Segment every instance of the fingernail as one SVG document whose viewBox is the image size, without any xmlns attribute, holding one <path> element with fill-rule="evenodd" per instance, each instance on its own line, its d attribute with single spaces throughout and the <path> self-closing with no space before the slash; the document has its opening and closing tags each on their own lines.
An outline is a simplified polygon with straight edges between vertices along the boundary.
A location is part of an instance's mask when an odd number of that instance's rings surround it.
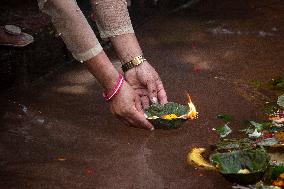
<svg viewBox="0 0 284 189">
<path fill-rule="evenodd" d="M 151 96 L 150 101 L 155 104 L 156 102 L 157 104 L 158 100 L 156 97 L 152 97 Z"/>
<path fill-rule="evenodd" d="M 154 130 L 154 127 L 153 127 L 149 130 L 152 131 Z"/>
</svg>

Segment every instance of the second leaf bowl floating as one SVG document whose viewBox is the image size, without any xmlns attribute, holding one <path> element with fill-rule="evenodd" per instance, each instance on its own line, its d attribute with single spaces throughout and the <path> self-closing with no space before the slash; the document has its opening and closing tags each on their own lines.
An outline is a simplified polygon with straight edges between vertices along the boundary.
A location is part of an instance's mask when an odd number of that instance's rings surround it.
<svg viewBox="0 0 284 189">
<path fill-rule="evenodd" d="M 260 180 L 264 175 L 269 165 L 269 161 L 270 159 L 267 153 L 261 147 L 256 149 L 240 150 L 231 152 L 221 153 L 216 153 L 210 156 L 211 161 L 217 168 L 222 175 L 229 181 L 241 184 L 251 184 L 256 182 Z"/>
<path fill-rule="evenodd" d="M 187 159 L 188 163 L 196 167 L 218 172 L 226 179 L 231 182 L 241 184 L 252 184 L 257 182 L 262 179 L 265 173 L 269 166 L 269 162 L 270 158 L 264 149 L 260 148 L 250 149 L 236 150 L 229 152 L 219 153 L 221 152 L 214 153 L 210 155 L 210 163 L 206 161 L 202 155 L 206 150 L 203 148 L 194 148 L 189 153 Z"/>
</svg>

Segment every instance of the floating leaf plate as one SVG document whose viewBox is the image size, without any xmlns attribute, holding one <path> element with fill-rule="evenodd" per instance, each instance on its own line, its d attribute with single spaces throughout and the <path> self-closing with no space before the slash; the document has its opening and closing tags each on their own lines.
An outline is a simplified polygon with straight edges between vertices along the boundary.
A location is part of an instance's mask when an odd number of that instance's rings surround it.
<svg viewBox="0 0 284 189">
<path fill-rule="evenodd" d="M 156 129 L 166 129 L 177 128 L 184 122 L 189 118 L 185 117 L 189 110 L 189 107 L 187 106 L 172 102 L 170 102 L 163 105 L 159 104 L 154 104 L 144 110 L 145 114 L 145 117 L 153 124 Z"/>
<path fill-rule="evenodd" d="M 259 148 L 254 150 L 243 150 L 224 153 L 216 153 L 210 156 L 211 161 L 217 168 L 218 166 L 219 171 L 227 180 L 241 184 L 250 184 L 255 183 L 260 180 L 263 176 L 269 164 L 269 155 L 263 149 Z"/>
</svg>

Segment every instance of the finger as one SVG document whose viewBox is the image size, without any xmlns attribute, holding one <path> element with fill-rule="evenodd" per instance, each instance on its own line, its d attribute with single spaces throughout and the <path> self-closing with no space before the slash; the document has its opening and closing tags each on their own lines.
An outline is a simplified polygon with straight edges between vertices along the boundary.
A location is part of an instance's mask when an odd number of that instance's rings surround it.
<svg viewBox="0 0 284 189">
<path fill-rule="evenodd" d="M 127 124 L 127 126 L 138 128 L 141 128 L 139 124 L 135 121 L 134 120 L 132 116 L 127 117 L 122 118 Z"/>
<path fill-rule="evenodd" d="M 150 100 L 152 104 L 154 104 L 158 103 L 158 98 L 156 97 L 151 97 Z"/>
<path fill-rule="evenodd" d="M 138 124 L 137 125 L 141 127 L 142 128 L 152 130 L 154 130 L 154 128 L 152 124 L 145 118 L 144 113 L 136 111 L 133 111 L 132 116 L 131 116 L 134 122 Z"/>
<path fill-rule="evenodd" d="M 157 93 L 158 99 L 161 104 L 164 104 L 168 102 L 166 93 L 163 85 L 161 80 L 159 78 L 156 83 L 157 83 Z"/>
<path fill-rule="evenodd" d="M 148 96 L 141 96 L 140 98 L 142 105 L 143 109 L 148 108 L 150 104 Z"/>
<path fill-rule="evenodd" d="M 148 94 L 148 90 L 144 88 L 138 88 L 140 89 L 135 89 L 136 94 L 138 94 L 140 96 L 147 96 Z"/>
<path fill-rule="evenodd" d="M 131 123 L 130 123 L 126 120 L 123 118 L 118 116 L 118 118 L 123 124 L 127 126 L 131 126 Z"/>
<path fill-rule="evenodd" d="M 153 101 L 154 104 L 156 100 L 157 102 L 157 87 L 156 83 L 154 79 L 152 79 L 148 81 L 147 84 L 148 94 L 149 100 L 150 98 L 152 102 Z"/>
<path fill-rule="evenodd" d="M 126 126 L 132 127 L 141 128 L 133 119 L 132 116 L 128 115 L 130 116 L 123 116 L 125 117 L 119 116 L 116 117 L 123 122 Z"/>
<path fill-rule="evenodd" d="M 137 111 L 141 112 L 142 110 L 142 106 L 140 98 L 138 95 L 136 95 L 135 100 L 135 106 L 137 110 Z"/>
<path fill-rule="evenodd" d="M 129 126 L 130 124 L 125 120 L 126 119 L 121 116 L 117 114 L 111 109 L 110 109 L 115 117 L 116 118 L 120 121 L 125 125 Z"/>
</svg>

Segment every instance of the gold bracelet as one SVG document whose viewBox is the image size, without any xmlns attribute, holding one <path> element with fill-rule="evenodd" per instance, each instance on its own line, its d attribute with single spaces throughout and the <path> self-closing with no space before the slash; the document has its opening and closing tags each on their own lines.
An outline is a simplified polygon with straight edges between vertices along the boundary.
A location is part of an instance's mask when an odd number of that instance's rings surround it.
<svg viewBox="0 0 284 189">
<path fill-rule="evenodd" d="M 136 57 L 132 60 L 122 65 L 122 69 L 124 73 L 125 72 L 134 67 L 139 65 L 145 61 L 146 61 L 146 60 L 143 55 L 140 55 Z"/>
</svg>

